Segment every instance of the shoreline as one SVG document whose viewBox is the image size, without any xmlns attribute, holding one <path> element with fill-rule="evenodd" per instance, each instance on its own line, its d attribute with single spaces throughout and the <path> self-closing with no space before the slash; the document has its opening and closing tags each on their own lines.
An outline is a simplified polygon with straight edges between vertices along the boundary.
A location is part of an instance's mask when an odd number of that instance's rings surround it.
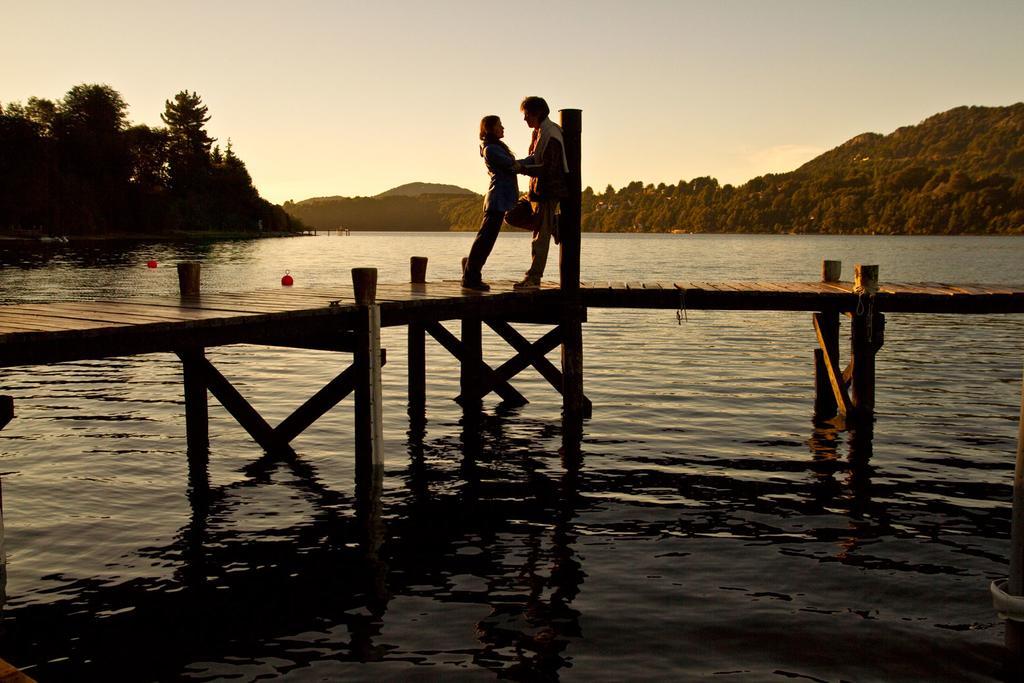
<svg viewBox="0 0 1024 683">
<path fill-rule="evenodd" d="M 234 232 L 181 231 L 170 233 L 108 233 L 92 235 L 72 235 L 64 236 L 67 241 L 59 240 L 48 235 L 0 234 L 0 244 L 43 245 L 56 245 L 75 243 L 124 241 L 162 241 L 167 242 L 217 240 L 235 240 L 298 237 L 308 236 L 300 232 L 270 232 L 266 233 Z"/>
</svg>

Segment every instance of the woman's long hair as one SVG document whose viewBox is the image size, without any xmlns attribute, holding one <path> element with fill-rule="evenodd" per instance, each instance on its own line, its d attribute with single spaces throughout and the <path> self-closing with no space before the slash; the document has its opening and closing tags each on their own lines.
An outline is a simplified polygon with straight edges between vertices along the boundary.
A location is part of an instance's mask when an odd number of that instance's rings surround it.
<svg viewBox="0 0 1024 683">
<path fill-rule="evenodd" d="M 500 121 L 500 117 L 496 115 L 487 115 L 482 118 L 480 124 L 480 131 L 479 136 L 481 141 L 485 144 L 496 144 L 501 146 L 510 156 L 514 156 L 508 146 L 497 137 L 494 133 L 494 128 Z"/>
</svg>

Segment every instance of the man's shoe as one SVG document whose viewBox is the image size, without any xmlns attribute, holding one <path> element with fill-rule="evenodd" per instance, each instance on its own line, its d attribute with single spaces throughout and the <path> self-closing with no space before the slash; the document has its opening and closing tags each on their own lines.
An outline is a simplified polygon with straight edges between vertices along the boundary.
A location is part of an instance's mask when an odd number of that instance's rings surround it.
<svg viewBox="0 0 1024 683">
<path fill-rule="evenodd" d="M 519 290 L 530 289 L 536 289 L 540 287 L 540 281 L 527 277 L 522 280 L 514 284 L 513 285 L 513 289 Z"/>
<path fill-rule="evenodd" d="M 485 292 L 490 291 L 490 286 L 486 283 L 480 280 L 474 281 L 469 281 L 463 280 L 461 284 L 462 288 L 476 291 Z"/>
</svg>

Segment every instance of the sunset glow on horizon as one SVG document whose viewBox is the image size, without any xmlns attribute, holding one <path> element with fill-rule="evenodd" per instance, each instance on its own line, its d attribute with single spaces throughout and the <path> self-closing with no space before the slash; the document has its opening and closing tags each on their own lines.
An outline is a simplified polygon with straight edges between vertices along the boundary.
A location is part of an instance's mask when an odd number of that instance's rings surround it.
<svg viewBox="0 0 1024 683">
<path fill-rule="evenodd" d="M 114 1 L 97 4 L 43 1 L 5 6 L 0 34 L 0 106 L 34 96 L 56 100 L 79 83 L 107 83 L 126 99 L 131 122 L 158 126 L 165 102 L 181 90 L 197 91 L 210 111 L 209 133 L 223 146 L 229 138 L 263 196 L 274 202 L 335 195 L 373 195 L 407 182 L 451 183 L 482 193 L 488 181 L 477 151 L 477 124 L 485 113 L 502 116 L 511 150 L 525 156 L 530 136 L 517 107 L 525 94 L 543 95 L 552 107 L 583 109 L 583 183 L 599 191 L 636 180 L 658 184 L 707 175 L 738 185 L 762 173 L 787 171 L 862 132 L 884 133 L 960 105 L 1005 106 L 1024 99 L 1024 3 L 999 0 L 977 4 L 944 1 L 825 3 L 797 0 L 774 2 L 566 2 L 527 5 L 442 1 L 433 3 L 300 1 L 287 6 L 271 2 L 165 3 Z"/>
</svg>

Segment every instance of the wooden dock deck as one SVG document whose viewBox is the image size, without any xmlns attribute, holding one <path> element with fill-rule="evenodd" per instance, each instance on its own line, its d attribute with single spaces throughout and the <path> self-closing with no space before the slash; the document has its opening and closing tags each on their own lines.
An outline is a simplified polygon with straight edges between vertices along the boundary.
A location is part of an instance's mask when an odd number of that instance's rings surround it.
<svg viewBox="0 0 1024 683">
<path fill-rule="evenodd" d="M 0 305 L 0 367 L 61 362 L 243 343 L 348 351 L 348 335 L 354 328 L 357 312 L 352 285 L 334 287 L 280 288 L 242 293 L 205 293 L 195 296 L 145 296 L 117 299 Z M 582 282 L 579 293 L 585 308 L 649 308 L 697 310 L 828 311 L 847 313 L 857 310 L 860 299 L 852 283 L 731 281 L 725 282 L 686 281 L 682 282 Z M 514 291 L 511 282 L 496 282 L 488 293 L 465 291 L 456 281 L 380 284 L 376 287 L 382 327 L 461 319 L 466 317 L 497 318 L 510 322 L 557 322 L 563 294 L 555 283 L 546 283 L 540 290 Z M 882 282 L 873 298 L 876 312 L 976 314 L 993 313 L 1024 313 L 1024 286 L 966 285 Z"/>
</svg>

